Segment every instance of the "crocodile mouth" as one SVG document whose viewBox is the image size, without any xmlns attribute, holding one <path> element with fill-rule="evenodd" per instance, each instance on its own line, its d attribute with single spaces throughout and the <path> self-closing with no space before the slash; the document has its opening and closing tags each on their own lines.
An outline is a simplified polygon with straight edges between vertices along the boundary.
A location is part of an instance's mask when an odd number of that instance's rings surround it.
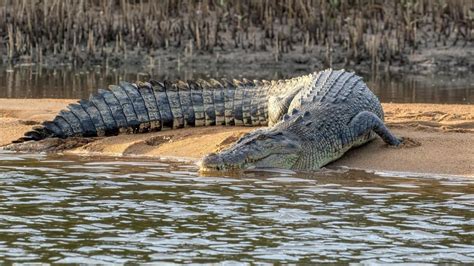
<svg viewBox="0 0 474 266">
<path fill-rule="evenodd" d="M 212 153 L 207 155 L 201 160 L 200 165 L 200 170 L 205 171 L 227 171 L 247 169 L 252 168 L 251 164 L 257 161 L 259 159 L 253 160 L 246 158 L 237 158 L 244 155 L 237 155 L 233 154 L 232 156 L 228 156 L 228 154 L 218 154 Z M 266 156 L 267 157 L 270 155 Z"/>
<path fill-rule="evenodd" d="M 216 153 L 209 154 L 202 159 L 200 163 L 200 170 L 203 171 L 209 170 L 214 171 L 228 171 L 259 168 L 284 168 L 288 169 L 292 168 L 302 151 L 301 143 L 298 138 L 290 132 L 284 133 L 280 131 L 275 132 L 270 130 L 255 130 L 237 141 L 233 146 L 216 154 Z"/>
<path fill-rule="evenodd" d="M 200 171 L 235 171 L 248 169 L 263 168 L 267 168 L 270 166 L 261 165 L 265 160 L 270 158 L 273 156 L 277 156 L 284 157 L 290 155 L 286 153 L 271 153 L 265 156 L 258 158 L 237 158 L 239 157 L 246 156 L 239 154 L 220 154 L 212 153 L 205 156 L 199 163 Z"/>
</svg>

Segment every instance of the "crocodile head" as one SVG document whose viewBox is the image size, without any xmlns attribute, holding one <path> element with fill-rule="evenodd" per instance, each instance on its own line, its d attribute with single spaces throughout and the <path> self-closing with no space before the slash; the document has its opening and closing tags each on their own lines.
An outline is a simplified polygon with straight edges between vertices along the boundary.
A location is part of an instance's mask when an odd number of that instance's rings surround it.
<svg viewBox="0 0 474 266">
<path fill-rule="evenodd" d="M 202 171 L 215 170 L 228 170 L 241 169 L 264 168 L 278 168 L 291 169 L 300 156 L 302 148 L 298 137 L 291 133 L 273 129 L 259 129 L 251 132 L 245 135 L 241 138 L 231 147 L 218 153 L 209 154 L 202 159 L 200 167 Z"/>
</svg>

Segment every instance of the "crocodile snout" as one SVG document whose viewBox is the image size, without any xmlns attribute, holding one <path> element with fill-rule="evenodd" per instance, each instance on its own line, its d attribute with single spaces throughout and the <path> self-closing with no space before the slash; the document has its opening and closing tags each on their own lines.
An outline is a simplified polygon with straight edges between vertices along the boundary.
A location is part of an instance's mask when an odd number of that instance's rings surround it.
<svg viewBox="0 0 474 266">
<path fill-rule="evenodd" d="M 241 169 L 245 161 L 245 156 L 238 154 L 227 154 L 219 153 L 221 154 L 212 153 L 207 155 L 201 160 L 200 165 L 201 170 L 222 170 Z"/>
<path fill-rule="evenodd" d="M 210 169 L 219 170 L 219 166 L 221 166 L 223 165 L 223 161 L 221 157 L 214 153 L 212 153 L 207 155 L 201 160 L 200 164 L 200 168 L 203 169 Z"/>
</svg>

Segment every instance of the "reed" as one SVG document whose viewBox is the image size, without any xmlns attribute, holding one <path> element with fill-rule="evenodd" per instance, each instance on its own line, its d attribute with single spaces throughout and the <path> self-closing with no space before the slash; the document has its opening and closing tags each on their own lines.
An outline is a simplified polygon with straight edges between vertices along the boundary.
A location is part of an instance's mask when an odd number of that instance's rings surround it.
<svg viewBox="0 0 474 266">
<path fill-rule="evenodd" d="M 316 53 L 318 46 L 324 51 L 320 58 L 331 66 L 333 60 L 332 53 L 335 49 L 342 52 L 346 63 L 357 63 L 363 60 L 369 60 L 373 66 L 388 65 L 408 54 L 420 49 L 442 46 L 472 46 L 474 4 L 472 0 L 406 0 L 392 1 L 370 0 L 281 0 L 277 1 L 263 0 L 203 0 L 199 1 L 175 0 L 0 0 L 0 55 L 9 61 L 28 60 L 36 62 L 49 55 L 63 55 L 68 61 L 83 62 L 86 56 L 106 57 L 110 54 L 127 54 L 132 51 L 148 52 L 160 49 L 179 49 L 186 59 L 200 53 L 221 53 L 235 49 L 242 49 L 246 51 L 269 51 L 277 62 L 285 54 L 294 52 L 305 53 Z"/>
</svg>

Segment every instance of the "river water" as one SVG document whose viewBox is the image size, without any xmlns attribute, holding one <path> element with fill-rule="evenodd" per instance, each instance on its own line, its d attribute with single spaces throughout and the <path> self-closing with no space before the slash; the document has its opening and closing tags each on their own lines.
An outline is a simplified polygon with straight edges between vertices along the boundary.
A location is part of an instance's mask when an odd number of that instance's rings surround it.
<svg viewBox="0 0 474 266">
<path fill-rule="evenodd" d="M 62 155 L 21 154 L 0 152 L 0 260 L 7 262 L 105 263 L 160 262 L 188 263 L 223 262 L 374 262 L 382 263 L 411 262 L 474 262 L 474 180 L 458 177 L 425 175 L 409 176 L 405 174 L 336 169 L 314 173 L 297 173 L 285 171 L 256 171 L 241 173 L 237 176 L 200 176 L 194 163 L 124 158 L 70 157 Z M 99 88 L 124 80 L 172 79 L 179 78 L 240 77 L 274 79 L 304 74 L 310 71 L 289 71 L 268 69 L 257 73 L 245 69 L 221 70 L 211 69 L 199 72 L 192 70 L 149 70 L 137 71 L 93 69 L 85 70 L 22 67 L 11 69 L 0 69 L 0 98 L 84 98 Z M 474 104 L 474 77 L 432 76 L 369 76 L 365 77 L 371 89 L 385 102 L 413 102 Z"/>
<path fill-rule="evenodd" d="M 222 262 L 376 262 L 383 263 L 406 262 L 474 262 L 474 180 L 447 176 L 421 176 L 413 177 L 392 173 L 371 173 L 360 171 L 339 169 L 313 173 L 295 173 L 287 171 L 255 171 L 242 173 L 238 176 L 200 176 L 194 163 L 186 162 L 170 162 L 139 159 L 50 156 L 35 154 L 18 154 L 2 152 L 0 158 L 0 259 L 7 262 L 113 263 L 161 261 L 181 263 Z"/>
<path fill-rule="evenodd" d="M 147 81 L 151 78 L 159 80 L 166 79 L 173 80 L 179 78 L 184 80 L 202 78 L 233 78 L 264 79 L 268 80 L 293 77 L 306 74 L 315 71 L 315 69 L 299 69 L 263 68 L 258 71 L 246 69 L 241 67 L 216 69 L 212 67 L 208 69 L 195 69 L 191 67 L 166 69 L 153 68 L 113 69 L 100 68 L 78 69 L 65 67 L 58 69 L 32 67 L 0 68 L 0 98 L 88 98 L 90 93 L 96 92 L 98 88 L 105 88 L 111 84 L 116 84 L 121 80 L 132 81 Z M 474 75 L 468 75 L 418 75 L 396 74 L 362 74 L 368 85 L 380 99 L 383 102 L 410 103 L 436 103 L 469 104 L 474 104 Z"/>
</svg>

